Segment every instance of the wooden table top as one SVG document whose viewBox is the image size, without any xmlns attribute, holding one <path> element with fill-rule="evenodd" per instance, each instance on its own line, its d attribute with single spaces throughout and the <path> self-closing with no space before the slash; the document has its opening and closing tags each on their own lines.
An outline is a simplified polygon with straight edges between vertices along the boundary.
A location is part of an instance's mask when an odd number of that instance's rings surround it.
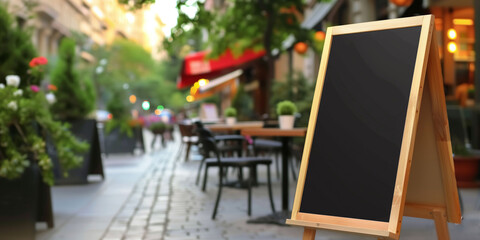
<svg viewBox="0 0 480 240">
<path fill-rule="evenodd" d="M 304 137 L 306 134 L 307 128 L 282 129 L 278 128 L 257 128 L 253 129 L 243 129 L 241 132 L 242 135 L 257 136 L 270 136 L 289 137 Z"/>
<path fill-rule="evenodd" d="M 263 122 L 261 121 L 247 121 L 243 122 L 238 122 L 232 125 L 222 124 L 217 124 L 205 125 L 205 127 L 213 131 L 231 131 L 249 129 L 254 129 L 263 128 Z"/>
</svg>

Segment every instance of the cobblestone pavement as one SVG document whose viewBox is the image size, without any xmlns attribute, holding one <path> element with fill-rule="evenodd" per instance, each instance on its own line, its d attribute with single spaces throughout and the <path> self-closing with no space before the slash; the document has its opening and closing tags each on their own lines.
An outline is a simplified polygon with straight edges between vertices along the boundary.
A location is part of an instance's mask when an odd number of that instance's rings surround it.
<svg viewBox="0 0 480 240">
<path fill-rule="evenodd" d="M 169 240 L 218 239 L 232 240 L 249 239 L 301 239 L 303 228 L 262 224 L 247 224 L 247 192 L 243 190 L 224 188 L 216 221 L 210 219 L 216 195 L 218 179 L 216 169 L 211 169 L 206 192 L 202 192 L 195 182 L 199 161 L 183 162 L 183 158 L 176 159 L 178 143 L 170 143 L 137 184 L 127 201 L 112 221 L 104 235 L 102 240 L 125 240 L 142 239 L 149 240 L 160 239 Z M 466 211 L 464 224 L 460 225 L 449 224 L 452 239 L 479 239 L 480 233 L 480 206 L 476 206 L 479 200 L 479 190 L 462 190 Z M 435 229 L 433 221 L 413 218 L 404 218 L 402 229 L 402 239 L 436 239 Z M 269 205 L 266 184 L 261 184 L 253 189 L 252 210 L 252 218 L 269 214 L 271 210 Z M 337 239 L 377 239 L 375 238 L 328 231 L 318 230 L 316 240 Z M 280 208 L 280 181 L 273 176 L 273 185 L 276 209 Z M 266 183 L 266 173 L 259 168 L 259 183 Z M 294 194 L 295 183 L 290 184 L 291 202 Z M 193 154 L 192 158 L 199 158 Z"/>
</svg>

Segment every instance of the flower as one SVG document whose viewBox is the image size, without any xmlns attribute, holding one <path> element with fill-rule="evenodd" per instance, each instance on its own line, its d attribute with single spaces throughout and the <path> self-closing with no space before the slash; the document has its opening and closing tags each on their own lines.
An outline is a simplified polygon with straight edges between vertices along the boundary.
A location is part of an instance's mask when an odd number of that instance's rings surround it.
<svg viewBox="0 0 480 240">
<path fill-rule="evenodd" d="M 0 83 L 0 89 L 6 88 L 4 87 L 6 86 L 2 83 Z"/>
<path fill-rule="evenodd" d="M 48 87 L 49 90 L 53 91 L 57 91 L 57 87 L 55 85 L 51 84 L 49 84 Z"/>
<path fill-rule="evenodd" d="M 20 89 L 16 90 L 13 94 L 13 96 L 22 96 L 23 94 L 23 90 Z"/>
<path fill-rule="evenodd" d="M 17 75 L 9 75 L 7 76 L 6 77 L 6 81 L 7 85 L 11 86 L 18 87 L 20 83 L 20 77 Z"/>
<path fill-rule="evenodd" d="M 42 65 L 46 65 L 48 62 L 48 60 L 44 57 L 37 57 L 35 58 L 34 58 L 30 61 L 29 66 L 33 68 L 34 67 Z"/>
<path fill-rule="evenodd" d="M 17 103 L 14 101 L 12 101 L 8 103 L 7 106 L 9 108 L 15 111 L 18 109 Z"/>
<path fill-rule="evenodd" d="M 31 85 L 30 88 L 33 92 L 39 92 L 40 89 L 38 85 Z"/>
<path fill-rule="evenodd" d="M 54 94 L 53 93 L 49 93 L 45 95 L 46 99 L 49 104 L 51 104 L 55 103 L 56 99 Z"/>
</svg>

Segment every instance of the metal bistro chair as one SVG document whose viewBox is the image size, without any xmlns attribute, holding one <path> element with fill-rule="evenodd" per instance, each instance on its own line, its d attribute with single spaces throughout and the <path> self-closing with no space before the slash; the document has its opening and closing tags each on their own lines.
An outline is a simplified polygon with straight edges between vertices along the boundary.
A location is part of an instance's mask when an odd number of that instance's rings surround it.
<svg viewBox="0 0 480 240">
<path fill-rule="evenodd" d="M 201 122 L 196 122 L 196 132 L 199 138 L 206 138 L 210 137 L 215 139 L 216 143 L 222 143 L 221 145 L 217 145 L 217 149 L 223 157 L 229 156 L 233 156 L 236 152 L 238 158 L 242 156 L 243 148 L 243 143 L 245 142 L 245 138 L 241 135 L 222 135 L 214 136 L 212 132 L 204 127 Z M 198 171 L 196 180 L 196 184 L 198 185 L 202 169 L 205 164 L 205 160 L 209 157 L 207 153 L 206 155 L 202 148 L 200 148 L 200 152 L 202 153 L 203 157 L 200 163 Z M 206 185 L 206 180 L 207 176 L 205 174 L 201 191 L 205 191 Z M 243 175 L 241 169 L 239 171 L 239 180 L 243 179 Z"/>
<path fill-rule="evenodd" d="M 180 156 L 183 151 L 184 148 L 186 148 L 185 159 L 185 161 L 188 161 L 191 147 L 192 144 L 197 145 L 198 143 L 198 138 L 194 133 L 194 127 L 196 127 L 192 124 L 188 124 L 180 123 L 179 125 L 178 123 L 180 133 L 181 135 L 181 144 L 177 153 L 177 158 Z"/>
<path fill-rule="evenodd" d="M 208 167 L 212 167 L 215 166 L 219 168 L 219 182 L 218 191 L 214 208 L 212 219 L 215 219 L 224 183 L 223 181 L 224 175 L 224 167 L 244 167 L 249 168 L 248 188 L 248 208 L 247 212 L 249 217 L 251 214 L 251 197 L 252 193 L 251 190 L 253 179 L 254 168 L 258 165 L 265 165 L 267 168 L 267 176 L 268 190 L 272 211 L 275 212 L 274 204 L 272 194 L 270 172 L 271 159 L 262 157 L 234 157 L 222 158 L 217 148 L 215 139 L 211 137 L 206 137 L 204 138 L 200 138 L 200 143 L 203 150 L 205 154 L 215 156 L 211 158 L 207 158 L 205 162 L 207 167 L 205 170 L 206 175 Z"/>
</svg>

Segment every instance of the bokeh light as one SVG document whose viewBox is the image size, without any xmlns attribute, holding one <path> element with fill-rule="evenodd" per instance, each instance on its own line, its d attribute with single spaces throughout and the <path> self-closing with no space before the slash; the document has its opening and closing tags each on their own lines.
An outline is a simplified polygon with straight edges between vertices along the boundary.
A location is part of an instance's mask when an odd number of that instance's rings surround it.
<svg viewBox="0 0 480 240">
<path fill-rule="evenodd" d="M 137 100 L 135 95 L 130 95 L 129 98 L 130 103 L 134 104 L 136 101 Z"/>
<path fill-rule="evenodd" d="M 143 100 L 142 107 L 145 111 L 146 111 L 150 109 L 150 102 L 145 100 L 144 102 Z"/>
</svg>

